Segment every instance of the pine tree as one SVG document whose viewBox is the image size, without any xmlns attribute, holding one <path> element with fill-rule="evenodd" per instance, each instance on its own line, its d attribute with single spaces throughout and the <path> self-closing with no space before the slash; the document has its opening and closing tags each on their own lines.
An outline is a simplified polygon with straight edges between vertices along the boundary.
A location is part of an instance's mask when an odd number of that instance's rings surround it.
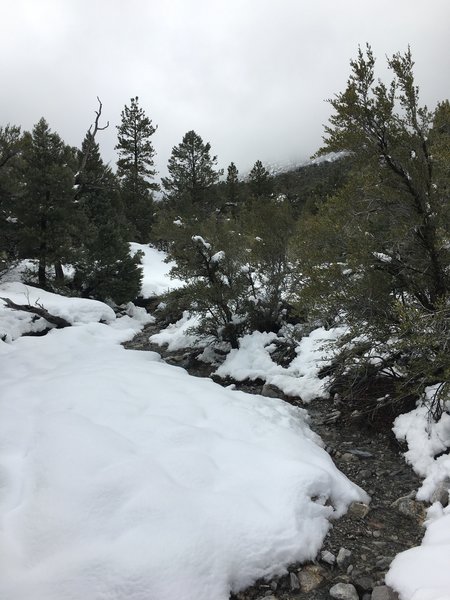
<svg viewBox="0 0 450 600">
<path fill-rule="evenodd" d="M 360 48 L 356 59 L 351 61 L 351 73 L 345 91 L 336 95 L 330 102 L 333 110 L 321 153 L 345 151 L 351 155 L 354 169 L 345 186 L 322 206 L 316 216 L 302 222 L 297 244 L 300 249 L 300 266 L 303 289 L 300 293 L 302 306 L 309 304 L 328 316 L 343 315 L 350 326 L 349 344 L 343 347 L 333 372 L 335 381 L 344 381 L 349 398 L 368 397 L 367 388 L 374 380 L 395 383 L 397 399 L 420 396 L 425 386 L 449 381 L 450 363 L 445 348 L 450 337 L 450 275 L 449 270 L 450 210 L 449 206 L 450 112 L 448 102 L 441 103 L 434 113 L 419 104 L 419 94 L 414 79 L 411 51 L 388 58 L 388 67 L 393 74 L 392 81 L 387 85 L 375 78 L 375 59 L 369 45 L 364 53 Z M 433 410 L 441 410 L 442 402 L 436 400 Z M 443 389 L 450 395 L 450 386 L 447 382 Z"/>
<path fill-rule="evenodd" d="M 118 181 L 109 166 L 105 165 L 100 155 L 99 146 L 88 131 L 78 157 L 81 162 L 88 147 L 89 151 L 82 173 L 77 181 L 78 185 L 77 201 L 88 223 L 88 227 L 81 241 L 82 250 L 76 263 L 76 273 L 73 285 L 85 295 L 102 300 L 112 300 L 119 304 L 135 299 L 139 295 L 141 275 L 139 256 L 132 257 L 126 238 L 128 232 L 119 190 Z"/>
<path fill-rule="evenodd" d="M 74 176 L 76 164 L 75 150 L 64 143 L 57 133 L 51 131 L 46 121 L 42 118 L 34 127 L 32 133 L 25 133 L 23 154 L 24 166 L 24 184 L 18 207 L 18 214 L 21 230 L 22 254 L 28 257 L 37 258 L 39 262 L 38 273 L 40 287 L 47 287 L 47 268 L 54 264 L 57 283 L 63 283 L 62 262 L 70 262 L 73 258 L 73 247 L 72 240 L 78 225 L 77 209 L 74 200 Z"/>
<path fill-rule="evenodd" d="M 18 246 L 18 227 L 15 209 L 15 201 L 20 188 L 20 157 L 22 146 L 22 138 L 19 127 L 7 125 L 6 127 L 0 127 L 0 275 L 7 270 L 17 256 Z"/>
<path fill-rule="evenodd" d="M 175 206 L 182 212 L 193 208 L 200 209 L 209 209 L 214 203 L 214 195 L 212 191 L 213 186 L 218 182 L 223 171 L 216 170 L 217 156 L 211 157 L 210 152 L 211 147 L 209 143 L 205 144 L 200 136 L 192 130 L 184 135 L 181 143 L 173 148 L 168 164 L 169 177 L 163 178 L 162 183 L 169 205 Z"/>
<path fill-rule="evenodd" d="M 273 179 L 268 170 L 263 165 L 261 161 L 258 159 L 250 172 L 248 180 L 252 195 L 256 198 L 270 197 L 273 192 Z"/>
<path fill-rule="evenodd" d="M 231 162 L 227 169 L 226 188 L 226 193 L 227 201 L 232 204 L 237 204 L 239 200 L 239 173 L 237 168 L 233 161 Z"/>
<path fill-rule="evenodd" d="M 155 152 L 151 139 L 157 128 L 146 115 L 143 109 L 139 106 L 138 97 L 132 98 L 130 106 L 125 106 L 121 114 L 121 123 L 118 127 L 118 142 L 116 146 L 119 156 L 117 163 L 117 174 L 121 182 L 121 190 L 126 214 L 137 240 L 143 242 L 148 241 L 153 219 L 153 197 L 152 192 L 158 190 L 158 185 L 153 181 L 156 174 L 154 167 L 154 160 Z"/>
</svg>

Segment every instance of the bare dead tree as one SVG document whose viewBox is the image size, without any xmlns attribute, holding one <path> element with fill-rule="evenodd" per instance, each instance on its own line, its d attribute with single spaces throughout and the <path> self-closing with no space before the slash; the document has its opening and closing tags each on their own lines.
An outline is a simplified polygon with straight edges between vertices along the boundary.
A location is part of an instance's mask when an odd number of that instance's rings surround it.
<svg viewBox="0 0 450 600">
<path fill-rule="evenodd" d="M 80 167 L 78 172 L 79 176 L 84 172 L 91 151 L 95 142 L 95 137 L 98 131 L 103 131 L 109 127 L 109 121 L 107 121 L 106 125 L 102 126 L 99 124 L 102 112 L 102 103 L 99 97 L 97 95 L 97 100 L 99 104 L 98 110 L 95 111 L 96 117 L 94 123 L 89 127 L 88 132 L 88 143 L 84 151 L 82 158 Z"/>
</svg>

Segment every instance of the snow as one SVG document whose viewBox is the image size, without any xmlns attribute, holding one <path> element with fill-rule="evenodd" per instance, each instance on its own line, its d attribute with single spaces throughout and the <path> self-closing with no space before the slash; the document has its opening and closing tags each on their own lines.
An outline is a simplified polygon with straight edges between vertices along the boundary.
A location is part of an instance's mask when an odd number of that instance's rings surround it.
<svg viewBox="0 0 450 600">
<path fill-rule="evenodd" d="M 108 306 L 89 300 L 57 298 L 33 287 L 29 300 L 39 297 L 49 309 L 71 316 L 74 327 L 51 331 L 43 337 L 22 337 L 10 343 L 0 342 L 2 389 L 0 397 L 0 563 L 0 598 L 7 600 L 75 600 L 86 598 L 149 600 L 227 600 L 230 590 L 238 590 L 258 578 L 282 573 L 290 562 L 314 559 L 330 526 L 329 520 L 341 516 L 351 501 L 368 501 L 366 494 L 338 471 L 316 435 L 309 429 L 306 412 L 280 401 L 226 389 L 208 379 L 190 377 L 184 370 L 164 364 L 157 353 L 126 350 L 119 343 L 131 338 L 148 318 L 143 311 L 128 306 L 128 315 L 114 320 Z M 96 322 L 100 316 L 111 316 L 108 324 Z M 10 293 L 23 293 L 23 288 L 9 288 Z M 0 305 L 0 314 L 12 312 Z"/>
<path fill-rule="evenodd" d="M 8 298 L 16 304 L 44 307 L 49 313 L 65 319 L 70 323 L 74 324 L 94 322 L 103 320 L 109 322 L 115 319 L 114 311 L 104 303 L 92 300 L 65 297 L 28 285 L 17 282 L 0 283 L 0 298 Z M 48 327 L 49 323 L 41 318 L 36 319 L 35 315 L 21 311 L 6 310 L 0 310 L 0 338 L 9 341 L 16 339 L 25 333 L 42 331 Z M 5 302 L 0 299 L 0 306 L 4 306 Z"/>
<path fill-rule="evenodd" d="M 197 335 L 189 333 L 189 330 L 199 325 L 199 316 L 191 315 L 188 311 L 184 311 L 182 318 L 177 321 L 158 333 L 150 336 L 149 340 L 161 346 L 167 345 L 167 350 L 174 351 L 186 348 L 197 346 L 199 341 Z"/>
<path fill-rule="evenodd" d="M 440 502 L 436 502 L 428 509 L 426 525 L 427 529 L 421 546 L 413 548 L 401 553 L 395 558 L 385 581 L 401 594 L 402 600 L 450 600 L 450 571 L 449 567 L 450 545 L 450 507 L 443 508 Z M 393 431 L 398 439 L 406 441 L 408 449 L 405 453 L 405 459 L 424 480 L 417 494 L 417 499 L 423 501 L 433 501 L 433 493 L 440 484 L 450 489 L 450 458 L 448 451 L 450 444 L 450 415 L 445 411 L 436 423 L 430 418 L 428 409 L 430 396 L 436 391 L 437 385 L 427 389 L 423 402 L 413 411 L 399 416 L 394 423 Z"/>
<path fill-rule="evenodd" d="M 428 511 L 436 514 L 427 524 L 427 529 L 421 546 L 410 549 L 396 556 L 386 577 L 386 582 L 400 593 L 402 600 L 450 600 L 450 571 L 449 567 L 450 545 L 450 507 L 443 509 L 438 502 L 438 507 L 434 506 Z"/>
<path fill-rule="evenodd" d="M 173 262 L 165 263 L 166 253 L 150 246 L 131 242 L 130 247 L 131 251 L 134 255 L 138 250 L 142 252 L 143 278 L 141 290 L 141 295 L 145 298 L 149 298 L 157 296 L 182 286 L 183 282 L 178 279 L 170 277 L 169 273 L 174 264 Z"/>
<path fill-rule="evenodd" d="M 216 374 L 222 377 L 230 377 L 238 381 L 261 379 L 268 383 L 276 386 L 287 395 L 298 396 L 305 402 L 309 402 L 315 398 L 328 396 L 326 389 L 328 378 L 318 378 L 321 368 L 327 364 L 331 357 L 331 350 L 327 348 L 327 343 L 334 340 L 343 333 L 343 328 L 337 328 L 326 330 L 322 327 L 315 330 L 308 336 L 303 337 L 296 349 L 297 355 L 287 368 L 275 363 L 270 356 L 275 348 L 274 343 L 278 336 L 274 333 L 254 332 L 241 338 L 238 349 L 232 350 L 227 356 L 224 363 L 217 369 Z"/>
</svg>

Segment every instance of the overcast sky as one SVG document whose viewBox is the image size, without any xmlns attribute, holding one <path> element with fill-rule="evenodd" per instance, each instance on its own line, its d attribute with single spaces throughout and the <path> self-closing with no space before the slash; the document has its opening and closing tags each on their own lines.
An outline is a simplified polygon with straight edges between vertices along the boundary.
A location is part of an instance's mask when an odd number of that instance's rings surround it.
<svg viewBox="0 0 450 600">
<path fill-rule="evenodd" d="M 185 132 L 192 129 L 210 142 L 222 168 L 234 161 L 242 173 L 260 159 L 267 164 L 306 159 L 318 149 L 330 108 L 324 100 L 344 89 L 349 72 L 349 60 L 356 55 L 358 44 L 371 43 L 384 78 L 384 55 L 405 50 L 410 43 L 416 63 L 416 78 L 422 90 L 422 98 L 430 107 L 450 96 L 450 1 L 442 0 L 278 0 L 2 0 L 0 28 L 0 125 L 16 124 L 30 130 L 42 115 L 70 145 L 79 145 L 94 116 L 97 95 L 102 99 L 104 116 L 112 125 L 98 136 L 104 158 L 114 166 L 116 159 L 114 144 L 121 111 L 133 96 L 139 96 L 141 105 L 158 129 L 153 137 L 158 171 L 164 174 L 172 147 L 180 142 Z"/>
</svg>

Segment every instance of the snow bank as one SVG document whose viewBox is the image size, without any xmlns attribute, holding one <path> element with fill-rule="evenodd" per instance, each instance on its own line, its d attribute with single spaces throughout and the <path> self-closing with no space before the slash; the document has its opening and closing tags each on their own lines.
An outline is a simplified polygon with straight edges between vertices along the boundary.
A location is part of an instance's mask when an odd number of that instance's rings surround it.
<svg viewBox="0 0 450 600">
<path fill-rule="evenodd" d="M 401 553 L 395 558 L 387 575 L 386 581 L 401 594 L 402 600 L 450 600 L 450 571 L 449 567 L 450 547 L 450 506 L 443 509 L 440 502 L 435 502 L 428 511 L 427 529 L 421 546 Z M 395 420 L 393 430 L 398 439 L 406 441 L 408 449 L 404 456 L 406 460 L 420 476 L 424 477 L 423 483 L 417 494 L 418 500 L 432 501 L 434 492 L 440 484 L 450 489 L 450 458 L 448 451 L 450 444 L 450 415 L 444 412 L 438 422 L 433 422 L 429 417 L 427 406 L 419 406 L 411 412 L 401 415 Z M 427 395 L 432 394 L 436 389 L 428 388 Z"/>
<path fill-rule="evenodd" d="M 271 354 L 275 348 L 274 342 L 277 338 L 276 333 L 268 333 L 254 332 L 243 337 L 239 343 L 239 348 L 231 351 L 222 365 L 217 369 L 216 374 L 222 377 L 230 377 L 238 381 L 261 379 L 276 386 L 287 395 L 302 397 L 303 402 L 308 402 L 317 397 L 327 397 L 326 386 L 328 382 L 328 378 L 319 379 L 318 375 L 322 367 L 328 363 L 331 357 L 331 351 L 325 347 L 327 343 L 333 340 L 343 333 L 343 328 L 336 328 L 328 330 L 319 328 L 301 340 L 296 350 L 297 355 L 288 367 L 283 367 L 272 360 Z"/>
<path fill-rule="evenodd" d="M 130 246 L 131 251 L 134 255 L 138 250 L 143 253 L 142 261 L 143 271 L 143 277 L 141 293 L 144 298 L 148 298 L 160 295 L 183 285 L 181 280 L 169 278 L 169 272 L 175 263 L 165 263 L 164 261 L 167 255 L 163 252 L 149 246 L 132 242 Z"/>
<path fill-rule="evenodd" d="M 314 558 L 333 518 L 342 515 L 350 501 L 367 499 L 364 493 L 339 472 L 306 423 L 306 413 L 277 400 L 248 395 L 220 387 L 209 380 L 190 377 L 184 370 L 163 364 L 156 353 L 124 350 L 118 343 L 131 336 L 137 324 L 129 317 L 108 324 L 90 323 L 51 332 L 40 338 L 23 337 L 10 344 L 0 342 L 0 362 L 3 371 L 0 401 L 0 563 L 0 598 L 19 600 L 77 600 L 85 598 L 149 600 L 227 600 L 230 589 L 236 590 L 261 577 L 279 573 L 290 563 Z"/>
<path fill-rule="evenodd" d="M 450 571 L 449 567 L 450 547 L 450 506 L 443 510 L 441 504 L 437 503 L 428 512 L 432 514 L 421 546 L 410 549 L 396 556 L 386 577 L 386 582 L 400 593 L 402 600 L 450 600 Z"/>
<path fill-rule="evenodd" d="M 114 311 L 104 303 L 97 301 L 85 299 L 64 297 L 32 286 L 12 282 L 0 284 L 0 297 L 8 298 L 17 304 L 40 305 L 50 313 L 63 318 L 73 324 L 88 323 L 102 320 L 108 322 L 115 320 Z M 14 311 L 5 307 L 5 303 L 0 299 L 0 338 L 10 341 L 16 339 L 25 333 L 43 331 L 50 325 L 47 321 L 32 314 L 20 311 Z"/>
</svg>

